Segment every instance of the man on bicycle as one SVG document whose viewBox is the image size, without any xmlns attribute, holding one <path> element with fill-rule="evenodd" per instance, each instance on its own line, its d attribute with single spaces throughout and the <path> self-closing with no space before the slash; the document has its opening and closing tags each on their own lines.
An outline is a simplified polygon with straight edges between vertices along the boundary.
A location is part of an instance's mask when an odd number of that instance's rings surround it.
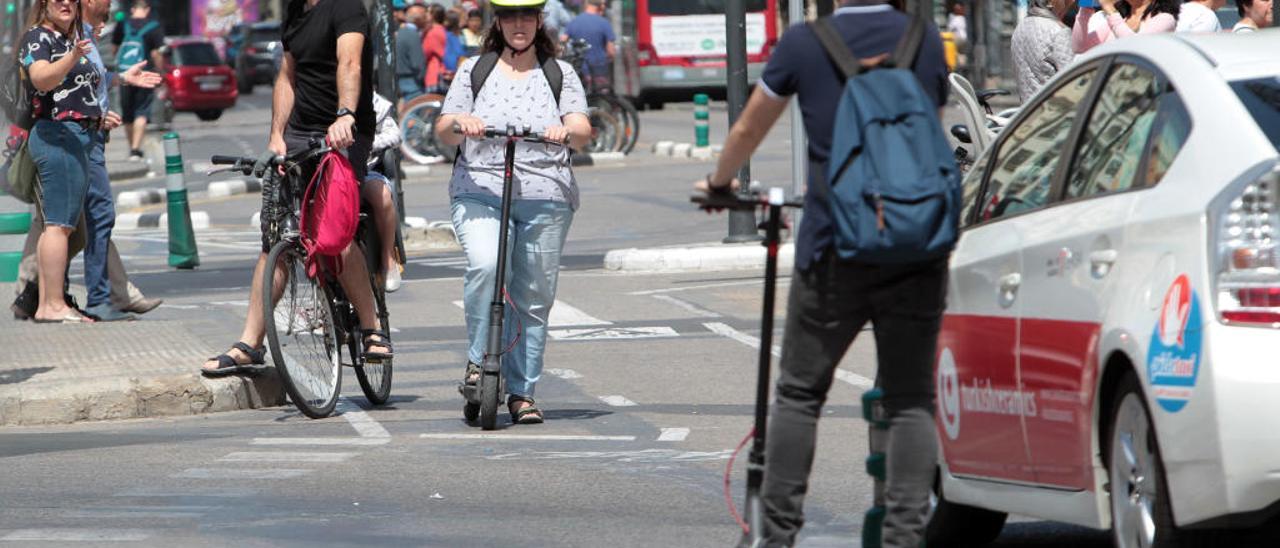
<svg viewBox="0 0 1280 548">
<path fill-rule="evenodd" d="M 271 156 L 282 156 L 307 150 L 313 138 L 324 137 L 334 149 L 345 150 L 358 180 L 364 182 L 375 130 L 372 83 L 372 53 L 367 12 L 361 0 L 290 0 L 284 18 L 283 33 L 284 57 L 273 89 L 273 111 L 268 154 L 257 164 L 255 172 L 261 176 Z M 263 221 L 263 247 L 253 275 L 249 312 L 240 338 L 229 351 L 206 362 L 201 371 L 207 375 L 222 375 L 263 369 L 265 364 L 263 302 L 263 279 L 270 243 L 265 215 Z M 337 277 L 359 315 L 365 359 L 372 361 L 390 359 L 393 353 L 388 334 L 380 326 L 363 253 L 353 244 L 343 253 L 344 267 Z M 285 183 L 299 186 L 291 191 L 301 193 L 318 165 L 313 161 L 303 166 L 301 178 L 284 178 Z M 264 192 L 264 200 L 273 199 Z"/>
</svg>

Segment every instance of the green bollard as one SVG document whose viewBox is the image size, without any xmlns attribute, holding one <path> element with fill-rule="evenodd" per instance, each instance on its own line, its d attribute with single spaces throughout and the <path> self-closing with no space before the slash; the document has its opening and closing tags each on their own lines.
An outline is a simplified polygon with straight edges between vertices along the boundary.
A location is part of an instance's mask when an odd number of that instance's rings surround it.
<svg viewBox="0 0 1280 548">
<path fill-rule="evenodd" d="M 709 95 L 700 93 L 695 95 L 694 100 L 695 105 L 694 109 L 695 125 L 695 146 L 701 148 L 710 147 L 709 102 Z"/>
<path fill-rule="evenodd" d="M 866 472 L 874 478 L 873 497 L 873 506 L 865 513 L 862 534 L 862 548 L 880 548 L 882 544 L 882 529 L 886 511 L 884 498 L 887 461 L 886 449 L 889 423 L 882 404 L 883 392 L 878 386 L 862 394 L 863 417 L 869 424 L 869 447 L 870 453 L 865 462 Z"/>
<path fill-rule="evenodd" d="M 169 266 L 181 269 L 192 269 L 199 265 L 199 259 L 195 236 L 191 220 L 179 136 L 173 132 L 164 135 L 164 147 L 166 159 L 166 179 L 168 208 Z"/>
<path fill-rule="evenodd" d="M 17 213 L 8 213 L 0 214 L 0 235 L 21 235 L 27 233 L 32 217 L 31 212 L 21 212 Z M 16 282 L 22 257 L 22 251 L 0 252 L 0 282 Z"/>
</svg>

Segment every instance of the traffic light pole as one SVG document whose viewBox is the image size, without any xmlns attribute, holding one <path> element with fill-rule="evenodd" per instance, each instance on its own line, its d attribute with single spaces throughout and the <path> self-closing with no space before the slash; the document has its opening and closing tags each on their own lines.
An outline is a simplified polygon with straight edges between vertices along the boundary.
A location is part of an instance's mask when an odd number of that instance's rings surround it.
<svg viewBox="0 0 1280 548">
<path fill-rule="evenodd" d="M 729 124 L 730 129 L 740 116 L 745 107 L 748 87 L 748 72 L 746 55 L 745 0 L 728 0 L 726 4 L 726 39 L 728 76 L 727 91 Z M 734 210 L 729 213 L 729 234 L 723 243 L 736 243 L 762 241 L 754 211 L 744 211 Z M 741 183 L 739 194 L 746 199 L 750 194 L 750 163 L 746 162 L 736 176 Z"/>
</svg>

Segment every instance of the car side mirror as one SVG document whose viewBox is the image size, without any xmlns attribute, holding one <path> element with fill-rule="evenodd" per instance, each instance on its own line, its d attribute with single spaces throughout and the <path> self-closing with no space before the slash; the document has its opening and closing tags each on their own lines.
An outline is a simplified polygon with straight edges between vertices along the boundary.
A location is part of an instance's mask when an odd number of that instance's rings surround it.
<svg viewBox="0 0 1280 548">
<path fill-rule="evenodd" d="M 968 128 L 962 124 L 956 124 L 951 127 L 950 130 L 951 135 L 956 138 L 960 142 L 966 144 L 972 144 L 972 139 Z"/>
</svg>

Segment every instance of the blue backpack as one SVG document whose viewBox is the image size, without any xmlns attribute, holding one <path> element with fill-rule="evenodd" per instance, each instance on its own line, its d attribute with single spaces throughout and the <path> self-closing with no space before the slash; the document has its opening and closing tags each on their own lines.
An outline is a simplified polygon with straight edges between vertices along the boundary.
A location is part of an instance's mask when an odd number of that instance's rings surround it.
<svg viewBox="0 0 1280 548">
<path fill-rule="evenodd" d="M 957 240 L 961 194 L 960 177 L 953 155 L 942 130 L 936 106 L 922 88 L 912 69 L 928 23 L 913 15 L 906 33 L 891 56 L 872 68 L 855 58 L 828 17 L 811 24 L 821 44 L 845 76 L 845 87 L 838 105 L 830 159 L 826 174 L 829 189 L 816 184 L 818 192 L 826 192 L 835 232 L 834 245 L 840 259 L 879 264 L 920 262 L 947 256 Z"/>
<path fill-rule="evenodd" d="M 149 53 L 146 49 L 145 36 L 158 28 L 159 24 L 155 21 L 148 21 L 142 27 L 135 29 L 128 22 L 124 23 L 124 36 L 117 52 L 116 59 L 117 70 L 123 71 L 139 63 L 147 60 Z"/>
</svg>

